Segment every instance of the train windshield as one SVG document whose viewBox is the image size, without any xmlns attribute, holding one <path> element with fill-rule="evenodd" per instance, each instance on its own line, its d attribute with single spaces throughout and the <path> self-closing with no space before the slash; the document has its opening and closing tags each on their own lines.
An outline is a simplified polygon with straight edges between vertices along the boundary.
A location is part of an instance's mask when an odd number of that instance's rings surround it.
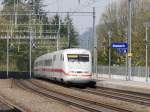
<svg viewBox="0 0 150 112">
<path fill-rule="evenodd" d="M 71 62 L 89 62 L 89 55 L 87 54 L 67 54 L 68 61 Z"/>
</svg>

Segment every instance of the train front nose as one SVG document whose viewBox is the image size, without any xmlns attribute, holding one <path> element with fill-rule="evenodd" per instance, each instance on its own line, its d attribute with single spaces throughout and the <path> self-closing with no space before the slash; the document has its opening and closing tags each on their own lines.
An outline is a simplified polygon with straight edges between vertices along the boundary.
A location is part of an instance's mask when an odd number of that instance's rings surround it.
<svg viewBox="0 0 150 112">
<path fill-rule="evenodd" d="M 74 83 L 89 83 L 91 81 L 92 75 L 90 72 L 87 72 L 75 71 L 76 72 L 72 71 L 68 73 L 66 79 L 66 81 Z"/>
</svg>

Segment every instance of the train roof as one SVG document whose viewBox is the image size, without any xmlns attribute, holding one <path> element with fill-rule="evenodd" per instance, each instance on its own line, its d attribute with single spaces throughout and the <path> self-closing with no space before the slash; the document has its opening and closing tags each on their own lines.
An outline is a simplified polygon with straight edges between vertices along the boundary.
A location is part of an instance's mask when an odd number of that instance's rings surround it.
<svg viewBox="0 0 150 112">
<path fill-rule="evenodd" d="M 75 50 L 79 50 L 83 51 L 90 52 L 89 50 L 78 48 L 70 48 L 72 49 L 68 49 L 60 50 L 60 51 L 65 52 Z M 58 51 L 54 51 L 57 52 L 58 52 Z"/>
<path fill-rule="evenodd" d="M 84 51 L 85 52 L 90 53 L 90 51 L 85 49 L 77 48 L 73 48 L 69 49 L 66 49 L 52 52 L 44 54 L 45 55 L 42 55 L 35 60 L 40 60 L 40 59 L 45 57 L 49 55 L 60 53 L 70 52 L 75 51 L 76 52 L 80 50 L 80 51 Z"/>
</svg>

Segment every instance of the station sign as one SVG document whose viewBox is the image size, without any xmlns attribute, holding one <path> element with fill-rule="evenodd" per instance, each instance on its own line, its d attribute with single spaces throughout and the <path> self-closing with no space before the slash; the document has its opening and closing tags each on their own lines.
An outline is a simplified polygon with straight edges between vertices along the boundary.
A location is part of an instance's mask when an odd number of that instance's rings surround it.
<svg viewBox="0 0 150 112">
<path fill-rule="evenodd" d="M 113 48 L 122 48 L 127 49 L 128 47 L 128 43 L 122 43 L 124 42 L 116 43 L 117 42 L 111 44 L 112 49 Z"/>
<path fill-rule="evenodd" d="M 126 48 L 117 48 L 117 52 L 120 54 L 124 54 L 128 53 L 128 49 Z"/>
</svg>

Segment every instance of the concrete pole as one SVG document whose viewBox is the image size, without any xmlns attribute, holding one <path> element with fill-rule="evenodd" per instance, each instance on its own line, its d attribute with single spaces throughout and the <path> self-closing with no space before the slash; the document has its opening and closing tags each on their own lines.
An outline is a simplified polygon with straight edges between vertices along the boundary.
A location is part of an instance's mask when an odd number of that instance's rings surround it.
<svg viewBox="0 0 150 112">
<path fill-rule="evenodd" d="M 131 44 L 132 38 L 131 31 L 132 33 L 132 29 L 131 26 L 132 28 L 131 23 L 132 25 L 131 21 L 132 23 L 131 18 L 132 14 L 131 16 L 132 6 L 132 0 L 128 0 L 128 46 L 129 44 L 128 53 L 128 80 L 131 80 L 132 68 L 132 57 L 131 59 L 132 55 L 132 48 Z"/>
<path fill-rule="evenodd" d="M 29 42 L 29 68 L 30 72 L 29 70 L 30 73 L 29 74 L 31 79 L 32 71 L 32 57 L 31 59 L 32 55 L 32 29 L 30 29 L 30 33 Z"/>
<path fill-rule="evenodd" d="M 57 50 L 61 49 L 60 48 L 59 44 L 60 32 L 60 15 L 59 18 L 59 22 L 58 20 L 59 24 L 57 34 Z"/>
<path fill-rule="evenodd" d="M 17 10 L 18 11 L 18 0 L 15 1 L 16 0 L 14 0 L 14 8 L 15 18 L 15 26 L 16 28 L 17 20 L 17 12 L 18 14 Z M 16 5 L 17 4 L 17 8 Z M 17 3 L 16 3 L 15 2 L 17 2 Z"/>
<path fill-rule="evenodd" d="M 111 31 L 108 32 L 109 40 L 109 79 L 111 79 L 111 34 L 112 36 Z"/>
<path fill-rule="evenodd" d="M 95 17 L 96 19 L 95 12 L 95 8 L 93 6 L 93 32 L 94 46 L 94 58 L 93 56 L 94 60 L 94 73 L 95 73 L 97 78 L 98 78 L 97 73 L 97 40 L 95 26 Z"/>
<path fill-rule="evenodd" d="M 7 79 L 9 76 L 9 37 L 7 35 L 6 39 L 7 37 Z"/>
<path fill-rule="evenodd" d="M 71 44 L 70 41 L 70 25 L 69 16 L 69 12 L 67 16 L 68 16 L 68 26 L 67 24 L 68 28 L 68 48 L 72 47 L 69 45 Z"/>
<path fill-rule="evenodd" d="M 31 44 L 32 36 L 32 32 L 33 32 L 31 24 L 31 18 L 32 14 L 30 14 L 29 19 L 29 28 L 30 32 L 29 39 L 29 78 L 31 78 L 32 72 L 32 57 L 31 59 L 32 55 L 32 42 Z"/>
<path fill-rule="evenodd" d="M 70 41 L 70 22 L 68 22 L 68 48 L 72 47 L 69 45 L 71 44 Z"/>
<path fill-rule="evenodd" d="M 148 50 L 147 52 L 148 48 L 147 44 L 148 36 L 147 29 L 148 31 L 147 23 L 145 29 L 146 27 L 145 31 L 146 30 L 145 34 L 146 32 L 145 39 L 145 44 L 146 50 L 145 54 L 146 58 L 145 56 L 146 60 L 145 59 L 146 62 L 146 69 L 145 67 L 146 71 L 146 82 L 148 82 Z"/>
</svg>

